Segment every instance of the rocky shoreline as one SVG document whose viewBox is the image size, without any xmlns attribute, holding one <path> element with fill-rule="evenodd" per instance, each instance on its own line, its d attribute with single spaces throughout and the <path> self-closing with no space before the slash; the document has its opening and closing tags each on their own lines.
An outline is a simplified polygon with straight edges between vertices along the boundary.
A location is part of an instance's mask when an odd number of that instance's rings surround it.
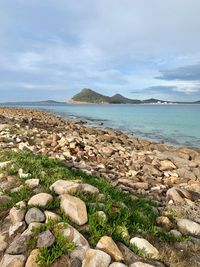
<svg viewBox="0 0 200 267">
<path fill-rule="evenodd" d="M 10 149 L 18 151 L 29 151 L 37 155 L 41 154 L 62 161 L 72 170 L 80 170 L 89 175 L 106 179 L 112 186 L 117 188 L 126 193 L 131 193 L 134 199 L 140 196 L 145 196 L 157 203 L 158 209 L 162 213 L 157 222 L 158 226 L 163 227 L 168 231 L 177 231 L 176 235 L 185 233 L 191 237 L 194 245 L 199 246 L 200 240 L 200 149 L 193 149 L 185 147 L 178 148 L 159 143 L 155 143 L 145 140 L 136 138 L 132 136 L 121 132 L 108 129 L 90 128 L 80 121 L 67 120 L 49 113 L 36 110 L 12 108 L 0 108 L 0 150 Z M 113 242 L 104 238 L 97 248 L 101 250 L 102 246 Z M 174 224 L 168 219 L 173 215 L 177 221 L 178 231 L 174 228 Z M 92 257 L 101 257 L 101 255 L 96 255 L 97 251 L 88 251 L 88 258 Z M 134 237 L 134 244 L 140 246 L 141 241 Z M 82 266 L 98 266 L 96 265 L 90 265 L 87 258 Z M 108 266 L 110 263 L 109 257 L 106 262 L 104 266 Z M 158 265 L 146 265 L 131 265 L 134 266 L 160 266 Z M 14 265 L 6 265 L 4 260 L 1 266 L 16 266 Z M 126 266 L 122 264 L 109 266 Z M 194 266 L 198 266 L 198 259 L 196 262 Z M 70 201 L 65 199 L 60 202 Z M 25 265 L 28 266 L 37 266 L 35 265 Z M 21 174 L 23 177 L 23 170 Z M 2 183 L 0 187 L 2 190 Z"/>
</svg>

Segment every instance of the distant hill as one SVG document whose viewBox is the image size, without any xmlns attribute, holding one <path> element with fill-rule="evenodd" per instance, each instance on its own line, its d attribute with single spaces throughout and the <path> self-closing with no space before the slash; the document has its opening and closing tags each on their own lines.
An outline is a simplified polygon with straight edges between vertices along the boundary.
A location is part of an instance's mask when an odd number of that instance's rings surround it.
<svg viewBox="0 0 200 267">
<path fill-rule="evenodd" d="M 98 93 L 93 90 L 85 88 L 82 91 L 72 97 L 72 99 L 68 102 L 71 104 L 161 104 L 178 103 L 182 103 L 180 102 L 173 102 L 167 101 L 151 98 L 152 99 L 143 100 L 131 99 L 127 98 L 120 94 L 116 94 L 110 97 Z M 198 101 L 195 103 L 198 104 Z"/>
<path fill-rule="evenodd" d="M 74 96 L 72 98 L 69 102 L 70 103 L 109 103 L 109 101 L 110 97 L 106 96 L 105 96 L 94 91 L 90 89 L 84 88 L 83 90 Z"/>
</svg>

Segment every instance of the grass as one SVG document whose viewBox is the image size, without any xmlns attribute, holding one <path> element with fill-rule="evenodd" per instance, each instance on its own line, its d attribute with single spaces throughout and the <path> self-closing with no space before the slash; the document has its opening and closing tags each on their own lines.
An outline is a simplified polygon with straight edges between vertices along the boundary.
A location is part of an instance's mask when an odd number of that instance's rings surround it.
<svg viewBox="0 0 200 267">
<path fill-rule="evenodd" d="M 40 185 L 46 192 L 50 192 L 49 188 L 52 183 L 59 179 L 74 180 L 81 180 L 82 182 L 90 184 L 98 188 L 101 194 L 104 194 L 105 200 L 101 202 L 97 197 L 87 193 L 79 192 L 74 195 L 85 201 L 87 207 L 89 222 L 87 227 L 81 228 L 69 221 L 68 217 L 59 209 L 59 198 L 51 192 L 54 198 L 53 202 L 46 207 L 42 208 L 54 211 L 60 216 L 63 222 L 68 222 L 82 233 L 89 242 L 91 246 L 95 247 L 100 238 L 105 235 L 112 236 L 115 241 L 121 241 L 136 253 L 142 254 L 142 251 L 130 245 L 130 237 L 134 236 L 138 234 L 149 239 L 154 239 L 159 242 L 170 242 L 179 240 L 169 233 L 161 231 L 156 225 L 156 220 L 159 215 L 154 212 L 155 203 L 150 199 L 143 197 L 133 199 L 130 194 L 125 193 L 119 189 L 115 188 L 103 179 L 88 175 L 80 171 L 74 171 L 70 169 L 62 162 L 57 160 L 51 159 L 46 156 L 36 155 L 26 152 L 15 152 L 11 150 L 5 150 L 2 154 L 3 160 L 11 160 L 16 169 L 22 168 L 25 173 L 30 173 L 32 178 L 38 178 L 40 181 Z M 50 266 L 51 262 L 64 253 L 63 249 L 68 249 L 63 245 L 64 241 L 58 234 L 56 243 L 49 249 L 42 249 L 38 261 L 41 265 Z M 28 200 L 33 193 L 30 189 L 25 186 L 18 192 L 10 194 L 12 200 L 10 206 L 21 200 Z M 106 221 L 99 217 L 98 212 L 100 210 L 104 211 L 107 216 Z M 119 229 L 123 229 L 129 235 L 124 235 Z M 43 265 L 46 259 L 47 265 Z M 45 229 L 50 226 L 46 224 Z M 100 203 L 103 207 L 98 207 Z M 23 183 L 25 180 L 21 179 Z"/>
<path fill-rule="evenodd" d="M 41 233 L 47 230 L 49 230 L 54 234 L 55 240 L 55 241 L 52 246 L 48 247 L 39 248 L 39 252 L 36 258 L 36 262 L 37 262 L 39 266 L 49 267 L 60 257 L 65 254 L 69 254 L 71 252 L 76 248 L 75 244 L 66 237 L 64 236 L 63 235 L 61 231 L 66 227 L 66 224 L 59 225 L 59 222 L 61 222 L 61 220 L 53 220 L 49 219 L 47 223 L 42 225 L 38 227 L 33 228 L 34 237 L 32 239 L 28 241 L 28 244 L 29 248 L 33 249 L 36 247 L 37 243 L 37 236 Z"/>
</svg>

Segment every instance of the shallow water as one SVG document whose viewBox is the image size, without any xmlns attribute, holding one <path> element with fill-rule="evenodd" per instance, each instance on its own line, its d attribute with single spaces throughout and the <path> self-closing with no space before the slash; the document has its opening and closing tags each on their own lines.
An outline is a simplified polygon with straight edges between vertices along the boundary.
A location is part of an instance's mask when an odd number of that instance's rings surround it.
<svg viewBox="0 0 200 267">
<path fill-rule="evenodd" d="M 162 140 L 170 144 L 177 145 L 183 145 L 196 147 L 200 147 L 200 105 L 83 105 L 39 104 L 17 104 L 8 106 L 30 107 L 40 109 L 44 109 L 62 116 L 66 118 L 76 118 L 88 121 L 89 124 L 100 125 L 103 123 L 103 127 L 109 127 L 120 130 L 129 132 L 137 136 L 147 138 L 154 141 L 160 141 Z"/>
</svg>

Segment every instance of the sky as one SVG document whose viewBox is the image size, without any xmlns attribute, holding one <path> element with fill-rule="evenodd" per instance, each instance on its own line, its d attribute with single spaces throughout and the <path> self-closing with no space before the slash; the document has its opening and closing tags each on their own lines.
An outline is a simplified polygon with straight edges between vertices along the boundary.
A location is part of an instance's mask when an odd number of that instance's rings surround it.
<svg viewBox="0 0 200 267">
<path fill-rule="evenodd" d="M 129 98 L 138 99 L 157 98 L 167 100 L 193 101 L 200 100 L 200 20 L 199 12 L 200 8 L 200 0 L 72 0 L 0 0 L 0 102 L 11 101 L 29 101 L 53 99 L 60 101 L 66 101 L 83 88 L 90 88 L 100 93 L 111 96 L 116 93 L 120 93 Z"/>
</svg>

